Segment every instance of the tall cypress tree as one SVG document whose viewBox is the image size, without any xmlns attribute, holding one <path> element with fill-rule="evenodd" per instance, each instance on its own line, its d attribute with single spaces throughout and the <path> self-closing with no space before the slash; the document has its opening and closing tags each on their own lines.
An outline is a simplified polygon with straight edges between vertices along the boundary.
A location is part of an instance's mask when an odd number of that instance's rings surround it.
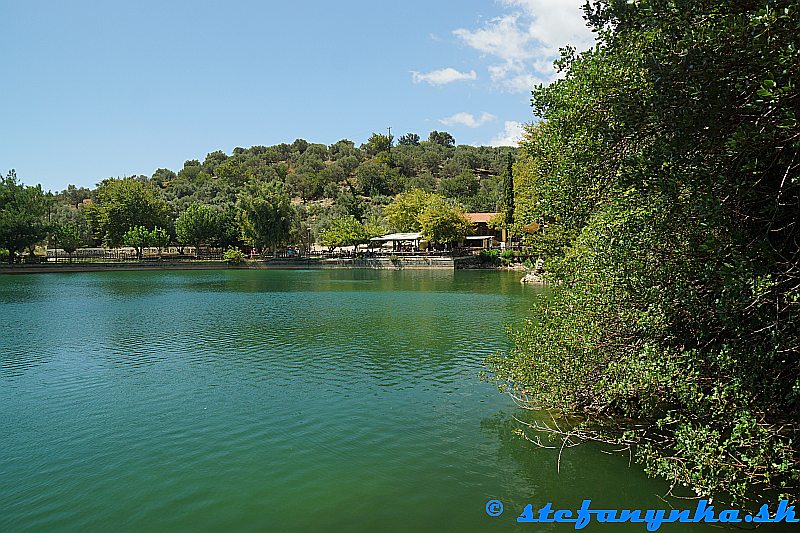
<svg viewBox="0 0 800 533">
<path fill-rule="evenodd" d="M 503 207 L 505 215 L 505 224 L 509 229 L 513 222 L 514 212 L 514 195 L 513 172 L 513 157 L 510 151 L 507 155 L 507 166 L 505 175 L 503 181 Z"/>
</svg>

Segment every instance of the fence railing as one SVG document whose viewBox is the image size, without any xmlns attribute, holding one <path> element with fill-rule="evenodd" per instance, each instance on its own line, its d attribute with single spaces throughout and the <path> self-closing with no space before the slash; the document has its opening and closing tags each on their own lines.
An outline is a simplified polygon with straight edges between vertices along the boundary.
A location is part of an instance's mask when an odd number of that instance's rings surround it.
<svg viewBox="0 0 800 533">
<path fill-rule="evenodd" d="M 104 262 L 170 262 L 193 261 L 219 261 L 223 259 L 223 252 L 205 252 L 198 255 L 192 254 L 168 253 L 145 253 L 139 256 L 134 252 L 123 250 L 105 250 L 101 252 L 83 253 L 79 250 L 71 254 L 61 251 L 48 250 L 47 258 L 39 258 L 39 262 L 56 263 L 81 263 Z M 23 262 L 31 262 L 29 257 L 25 257 Z"/>
</svg>

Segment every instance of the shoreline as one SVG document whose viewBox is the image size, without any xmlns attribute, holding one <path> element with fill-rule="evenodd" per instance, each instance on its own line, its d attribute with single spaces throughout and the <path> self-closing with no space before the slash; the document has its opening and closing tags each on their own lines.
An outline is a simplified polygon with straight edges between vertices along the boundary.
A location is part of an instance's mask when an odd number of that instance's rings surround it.
<svg viewBox="0 0 800 533">
<path fill-rule="evenodd" d="M 265 269 L 300 270 L 347 269 L 400 270 L 456 270 L 455 258 L 442 257 L 410 256 L 392 260 L 388 258 L 353 258 L 319 259 L 314 258 L 280 259 L 261 261 L 247 261 L 241 264 L 231 264 L 223 261 L 141 262 L 54 263 L 0 265 L 0 275 L 93 272 L 169 270 L 252 270 Z"/>
</svg>

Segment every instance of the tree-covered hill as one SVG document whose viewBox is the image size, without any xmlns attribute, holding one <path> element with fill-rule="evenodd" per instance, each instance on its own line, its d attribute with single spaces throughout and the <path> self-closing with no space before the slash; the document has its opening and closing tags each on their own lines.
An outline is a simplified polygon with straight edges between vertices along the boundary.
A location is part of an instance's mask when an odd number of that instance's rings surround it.
<svg viewBox="0 0 800 533">
<path fill-rule="evenodd" d="M 397 194 L 417 190 L 445 198 L 448 206 L 465 211 L 497 211 L 502 204 L 501 177 L 509 154 L 515 153 L 515 148 L 457 145 L 449 132 L 432 131 L 426 141 L 411 132 L 395 141 L 392 137 L 375 133 L 360 147 L 345 139 L 328 146 L 298 139 L 290 144 L 236 148 L 229 155 L 220 150 L 207 154 L 203 160 L 187 160 L 181 169 L 158 169 L 150 176 L 103 179 L 94 189 L 71 187 L 55 194 L 31 191 L 45 208 L 30 215 L 37 220 L 46 216 L 50 228 L 17 240 L 10 233 L 0 246 L 15 251 L 21 251 L 46 241 L 51 245 L 63 247 L 67 242 L 66 235 L 76 236 L 67 244 L 119 246 L 126 244 L 126 232 L 140 226 L 149 230 L 162 227 L 177 242 L 223 246 L 260 243 L 267 246 L 268 242 L 257 237 L 253 219 L 265 205 L 250 200 L 269 194 L 288 198 L 291 207 L 282 237 L 269 242 L 273 245 L 313 242 L 337 221 L 350 216 L 373 231 L 395 229 L 386 224 L 383 210 Z M 21 187 L 10 173 L 2 188 L 9 193 Z M 193 220 L 203 210 L 213 222 Z"/>
</svg>

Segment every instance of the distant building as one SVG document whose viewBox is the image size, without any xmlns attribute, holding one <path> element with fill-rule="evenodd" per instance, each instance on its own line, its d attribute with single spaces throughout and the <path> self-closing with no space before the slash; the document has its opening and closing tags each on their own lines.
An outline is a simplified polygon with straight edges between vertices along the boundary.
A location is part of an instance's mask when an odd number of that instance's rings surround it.
<svg viewBox="0 0 800 533">
<path fill-rule="evenodd" d="M 474 235 L 467 237 L 467 242 L 471 245 L 477 245 L 482 248 L 491 248 L 494 242 L 507 242 L 506 229 L 497 229 L 490 227 L 489 222 L 500 214 L 493 212 L 477 212 L 475 213 L 465 213 L 467 220 L 472 223 L 474 230 Z"/>
</svg>

